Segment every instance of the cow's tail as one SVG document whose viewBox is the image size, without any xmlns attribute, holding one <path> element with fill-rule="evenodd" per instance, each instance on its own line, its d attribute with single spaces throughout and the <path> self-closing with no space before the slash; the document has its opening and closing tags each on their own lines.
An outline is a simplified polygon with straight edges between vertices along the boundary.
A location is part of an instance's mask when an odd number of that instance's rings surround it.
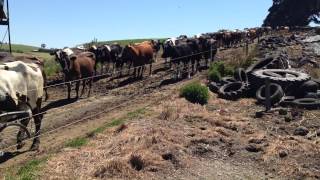
<svg viewBox="0 0 320 180">
<path fill-rule="evenodd" d="M 42 72 L 44 83 L 43 83 L 45 95 L 45 100 L 46 102 L 49 98 L 49 95 L 47 89 L 48 89 L 47 86 L 47 77 L 45 72 L 43 70 Z"/>
</svg>

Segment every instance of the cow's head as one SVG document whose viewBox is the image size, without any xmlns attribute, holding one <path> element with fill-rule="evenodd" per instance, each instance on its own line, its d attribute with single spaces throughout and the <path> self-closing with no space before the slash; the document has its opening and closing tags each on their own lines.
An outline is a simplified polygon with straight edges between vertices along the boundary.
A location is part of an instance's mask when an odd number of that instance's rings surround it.
<svg viewBox="0 0 320 180">
<path fill-rule="evenodd" d="M 169 42 L 165 43 L 163 45 L 163 51 L 162 58 L 168 58 L 172 56 L 172 53 L 174 46 Z"/>
<path fill-rule="evenodd" d="M 125 46 L 122 50 L 121 55 L 120 53 L 120 58 L 126 60 L 131 58 L 132 56 L 132 46 L 130 45 Z"/>
<path fill-rule="evenodd" d="M 151 40 L 152 45 L 153 43 L 153 48 L 156 53 L 158 53 L 159 52 L 161 47 L 161 43 L 160 40 Z"/>
<path fill-rule="evenodd" d="M 69 73 L 70 69 L 70 59 L 68 55 L 64 51 L 60 49 L 61 50 L 57 50 L 54 52 L 55 58 L 55 59 L 61 66 L 64 73 Z"/>
</svg>

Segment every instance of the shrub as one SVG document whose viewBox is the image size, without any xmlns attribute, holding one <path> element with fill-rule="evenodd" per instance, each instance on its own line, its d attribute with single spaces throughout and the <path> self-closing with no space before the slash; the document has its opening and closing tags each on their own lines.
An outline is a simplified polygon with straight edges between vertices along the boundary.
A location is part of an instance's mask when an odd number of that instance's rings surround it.
<svg viewBox="0 0 320 180">
<path fill-rule="evenodd" d="M 221 77 L 222 79 L 221 74 L 221 73 L 214 69 L 214 70 L 209 71 L 208 76 L 210 81 L 218 82 L 221 81 Z"/>
<path fill-rule="evenodd" d="M 218 62 L 214 62 L 213 65 L 212 63 L 209 69 L 210 71 L 215 70 L 221 73 L 225 72 L 224 71 L 225 66 L 223 62 L 221 61 L 216 61 Z"/>
<path fill-rule="evenodd" d="M 235 68 L 231 66 L 227 65 L 223 62 L 221 61 L 217 61 L 219 62 L 215 62 L 212 64 L 211 65 L 209 69 L 209 80 L 218 82 L 219 81 L 221 80 L 221 77 L 228 76 L 232 76 L 234 74 L 234 70 Z"/>
<path fill-rule="evenodd" d="M 208 89 L 207 87 L 203 86 L 199 83 L 192 83 L 185 86 L 181 89 L 180 96 L 185 98 L 189 101 L 193 103 L 197 103 L 203 105 L 207 103 L 209 98 L 209 94 Z"/>
<path fill-rule="evenodd" d="M 226 76 L 233 76 L 235 71 L 235 68 L 230 66 L 225 66 L 224 69 L 223 75 Z"/>
</svg>

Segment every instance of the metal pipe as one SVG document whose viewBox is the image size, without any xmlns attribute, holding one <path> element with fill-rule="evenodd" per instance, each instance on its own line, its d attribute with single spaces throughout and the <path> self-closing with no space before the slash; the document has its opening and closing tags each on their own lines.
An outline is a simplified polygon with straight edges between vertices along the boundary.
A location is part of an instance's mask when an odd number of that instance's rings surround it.
<svg viewBox="0 0 320 180">
<path fill-rule="evenodd" d="M 9 0 L 7 0 L 7 15 L 8 27 L 8 31 L 9 45 L 9 51 L 11 55 L 12 53 L 11 37 L 10 24 L 10 15 L 9 10 L 10 12 L 9 7 Z"/>
</svg>

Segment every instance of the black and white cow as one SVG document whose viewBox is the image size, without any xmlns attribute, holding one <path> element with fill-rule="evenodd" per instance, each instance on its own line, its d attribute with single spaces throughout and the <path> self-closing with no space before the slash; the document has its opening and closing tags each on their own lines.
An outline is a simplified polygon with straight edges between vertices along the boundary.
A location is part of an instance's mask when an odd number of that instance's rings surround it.
<svg viewBox="0 0 320 180">
<path fill-rule="evenodd" d="M 0 65 L 0 111 L 4 112 L 21 111 L 31 111 L 34 117 L 35 129 L 35 137 L 31 149 L 36 151 L 39 147 L 40 141 L 40 134 L 41 122 L 43 117 L 44 116 L 40 115 L 41 111 L 42 98 L 44 94 L 44 79 L 42 71 L 38 64 L 32 63 L 25 63 L 21 61 L 12 62 L 4 63 Z M 24 135 L 21 130 L 17 136 L 18 149 L 23 148 L 22 139 Z M 20 121 L 23 125 L 27 126 L 30 120 L 29 118 Z"/>
</svg>

